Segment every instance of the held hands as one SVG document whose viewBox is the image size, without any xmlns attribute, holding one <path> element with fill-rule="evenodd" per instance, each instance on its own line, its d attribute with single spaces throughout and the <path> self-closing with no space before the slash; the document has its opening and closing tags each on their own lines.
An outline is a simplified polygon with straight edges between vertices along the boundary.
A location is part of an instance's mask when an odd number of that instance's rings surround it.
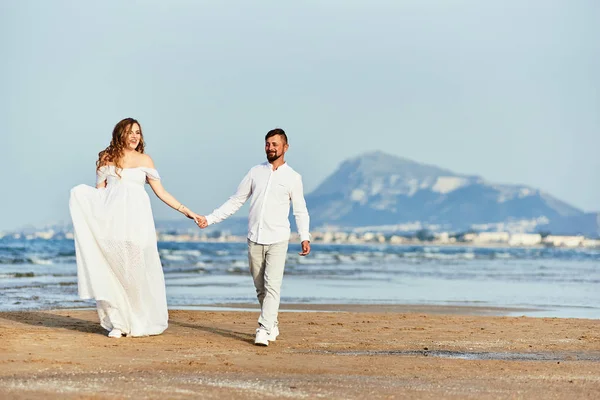
<svg viewBox="0 0 600 400">
<path fill-rule="evenodd" d="M 193 219 L 196 224 L 201 228 L 206 228 L 208 225 L 207 221 L 205 217 L 194 212 L 189 209 L 182 204 L 180 204 L 179 208 L 176 210 L 181 212 L 188 218 Z"/>
<path fill-rule="evenodd" d="M 306 240 L 301 242 L 302 250 L 302 252 L 298 253 L 301 256 L 305 256 L 309 254 L 311 250 L 310 245 L 310 241 Z"/>
<path fill-rule="evenodd" d="M 207 227 L 209 225 L 205 216 L 197 215 L 196 219 L 195 217 L 194 219 L 199 228 L 203 229 Z"/>
</svg>

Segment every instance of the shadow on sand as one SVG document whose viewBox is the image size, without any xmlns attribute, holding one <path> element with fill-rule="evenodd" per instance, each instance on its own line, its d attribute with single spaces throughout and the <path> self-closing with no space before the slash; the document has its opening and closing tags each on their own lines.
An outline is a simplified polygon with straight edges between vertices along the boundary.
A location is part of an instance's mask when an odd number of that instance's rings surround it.
<svg viewBox="0 0 600 400">
<path fill-rule="evenodd" d="M 34 326 L 40 326 L 50 328 L 58 328 L 67 329 L 84 333 L 92 333 L 106 335 L 106 330 L 100 326 L 99 322 L 95 321 L 89 321 L 71 317 L 67 315 L 59 315 L 46 312 L 28 311 L 26 312 L 7 312 L 0 314 L 0 318 Z"/>
<path fill-rule="evenodd" d="M 6 312 L 0 314 L 0 318 L 24 324 L 49 328 L 67 329 L 83 333 L 88 333 L 99 334 L 105 336 L 107 332 L 97 321 L 90 321 L 72 317 L 65 315 L 53 314 L 48 312 L 30 311 L 25 312 Z M 209 333 L 245 342 L 245 343 L 254 344 L 254 336 L 251 334 L 213 327 L 181 322 L 174 320 L 170 320 L 168 325 L 200 330 Z"/>
<path fill-rule="evenodd" d="M 170 320 L 169 324 L 183 327 L 188 328 L 200 330 L 205 332 L 218 335 L 229 338 L 234 339 L 248 343 L 254 345 L 254 335 L 248 334 L 249 333 L 238 332 L 230 330 L 218 328 L 181 322 Z"/>
</svg>

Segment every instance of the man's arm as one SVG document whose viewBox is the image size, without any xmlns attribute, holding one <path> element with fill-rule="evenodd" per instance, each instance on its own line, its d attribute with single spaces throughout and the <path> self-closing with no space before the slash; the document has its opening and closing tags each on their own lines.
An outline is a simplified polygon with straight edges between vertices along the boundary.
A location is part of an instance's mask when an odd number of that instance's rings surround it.
<svg viewBox="0 0 600 400">
<path fill-rule="evenodd" d="M 291 194 L 291 199 L 293 208 L 293 212 L 301 242 L 302 242 L 302 253 L 299 255 L 307 255 L 310 251 L 310 239 L 309 226 L 310 220 L 303 192 L 302 178 L 298 175 L 297 180 L 292 189 Z"/>
<path fill-rule="evenodd" d="M 252 194 L 252 183 L 251 172 L 250 170 L 239 185 L 235 194 L 230 197 L 223 205 L 213 211 L 210 215 L 206 216 L 206 221 L 208 225 L 219 223 L 232 215 L 239 210 Z"/>
</svg>

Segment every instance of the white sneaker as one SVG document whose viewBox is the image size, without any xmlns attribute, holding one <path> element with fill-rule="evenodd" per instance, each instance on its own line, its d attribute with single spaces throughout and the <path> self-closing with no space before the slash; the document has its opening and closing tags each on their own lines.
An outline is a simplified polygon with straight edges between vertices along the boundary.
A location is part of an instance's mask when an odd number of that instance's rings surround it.
<svg viewBox="0 0 600 400">
<path fill-rule="evenodd" d="M 254 340 L 255 345 L 268 346 L 269 342 L 269 336 L 268 332 L 264 329 L 259 327 L 256 331 L 255 342 Z"/>
<path fill-rule="evenodd" d="M 276 341 L 277 336 L 279 336 L 279 330 L 277 325 L 275 325 L 268 336 L 268 340 L 273 342 Z"/>
<path fill-rule="evenodd" d="M 121 331 L 118 329 L 113 329 L 109 332 L 108 337 L 113 338 L 121 338 L 122 336 L 122 331 Z"/>
</svg>

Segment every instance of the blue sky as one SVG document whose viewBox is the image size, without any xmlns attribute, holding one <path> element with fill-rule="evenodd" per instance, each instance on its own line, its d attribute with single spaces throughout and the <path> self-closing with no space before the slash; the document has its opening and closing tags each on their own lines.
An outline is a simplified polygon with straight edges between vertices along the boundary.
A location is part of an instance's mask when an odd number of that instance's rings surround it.
<svg viewBox="0 0 600 400">
<path fill-rule="evenodd" d="M 114 123 L 130 115 L 142 121 L 149 154 L 153 157 L 167 189 L 196 212 L 207 213 L 227 199 L 249 167 L 264 160 L 263 136 L 272 127 L 283 127 L 290 135 L 289 163 L 303 175 L 307 192 L 313 189 L 345 159 L 375 149 L 464 173 L 480 175 L 493 182 L 532 185 L 587 211 L 600 210 L 600 170 L 600 2 L 594 1 L 515 1 L 445 0 L 361 1 L 346 0 L 282 2 L 274 1 L 107 1 L 103 2 L 14 0 L 0 2 L 0 88 L 0 169 L 4 188 L 0 203 L 0 231 L 69 220 L 68 189 L 80 183 L 94 184 L 94 165 L 98 152 L 108 145 Z M 181 218 L 177 213 L 153 199 L 156 219 Z"/>
</svg>

